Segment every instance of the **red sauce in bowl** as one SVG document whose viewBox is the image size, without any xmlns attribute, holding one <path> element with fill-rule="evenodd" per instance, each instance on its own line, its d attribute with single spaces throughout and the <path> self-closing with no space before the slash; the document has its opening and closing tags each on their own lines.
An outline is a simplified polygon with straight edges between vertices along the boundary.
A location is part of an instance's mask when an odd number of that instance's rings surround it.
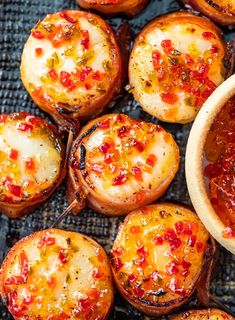
<svg viewBox="0 0 235 320">
<path fill-rule="evenodd" d="M 209 132 L 205 146 L 205 156 L 207 161 L 209 162 L 204 169 L 204 176 L 208 179 L 210 196 L 211 202 L 216 212 L 226 227 L 223 233 L 223 237 L 235 237 L 235 96 L 231 99 L 230 99 L 217 116 Z"/>
</svg>

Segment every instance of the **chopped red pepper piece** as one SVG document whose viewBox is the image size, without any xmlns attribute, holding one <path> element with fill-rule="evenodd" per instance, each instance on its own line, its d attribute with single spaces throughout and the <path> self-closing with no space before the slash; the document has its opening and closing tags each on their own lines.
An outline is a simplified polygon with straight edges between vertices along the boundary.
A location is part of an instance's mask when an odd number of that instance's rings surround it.
<svg viewBox="0 0 235 320">
<path fill-rule="evenodd" d="M 178 96 L 176 94 L 172 93 L 168 93 L 170 92 L 166 93 L 162 93 L 160 94 L 162 101 L 168 104 L 172 104 L 171 105 L 175 104 L 178 100 Z"/>
<path fill-rule="evenodd" d="M 71 91 L 76 88 L 75 87 L 75 86 L 72 80 L 70 79 L 71 75 L 71 74 L 65 71 L 61 71 L 60 74 L 60 81 L 63 86 L 67 88 Z"/>
<path fill-rule="evenodd" d="M 95 71 L 92 75 L 92 79 L 99 81 L 101 80 L 101 76 L 99 70 Z"/>
<path fill-rule="evenodd" d="M 55 244 L 55 238 L 50 237 L 46 235 L 43 235 L 38 244 L 39 249 L 40 248 L 44 246 L 50 246 Z"/>
<path fill-rule="evenodd" d="M 161 58 L 161 54 L 158 50 L 154 50 L 152 53 L 152 57 L 154 69 L 156 69 L 159 65 Z"/>
<path fill-rule="evenodd" d="M 45 36 L 39 31 L 35 30 L 32 32 L 32 36 L 35 38 L 40 40 L 45 38 Z"/>
<path fill-rule="evenodd" d="M 49 77 L 54 81 L 58 79 L 58 76 L 56 71 L 54 70 L 56 69 L 51 69 L 48 73 Z"/>
<path fill-rule="evenodd" d="M 32 158 L 28 158 L 30 159 L 25 160 L 25 166 L 26 170 L 33 171 L 31 170 L 35 170 L 35 162 Z"/>
<path fill-rule="evenodd" d="M 139 181 L 143 181 L 142 172 L 141 168 L 137 167 L 139 166 L 135 166 L 131 168 L 131 172 L 132 171 L 134 175 L 136 180 Z"/>
<path fill-rule="evenodd" d="M 164 52 L 168 54 L 169 53 L 173 50 L 172 45 L 172 41 L 170 40 L 163 40 L 161 43 L 162 49 L 163 47 Z"/>
<path fill-rule="evenodd" d="M 17 160 L 18 156 L 18 151 L 14 149 L 11 149 L 10 152 L 10 159 L 15 160 Z"/>
<path fill-rule="evenodd" d="M 178 263 L 174 261 L 173 261 L 171 262 L 170 262 L 167 268 L 167 271 L 169 275 L 177 274 L 179 271 Z"/>
<path fill-rule="evenodd" d="M 35 48 L 35 52 L 36 56 L 41 56 L 43 53 L 43 49 L 41 48 Z"/>
<path fill-rule="evenodd" d="M 143 289 L 139 287 L 135 287 L 133 290 L 134 295 L 135 295 L 140 298 L 143 297 L 144 293 L 144 290 Z"/>
<path fill-rule="evenodd" d="M 67 251 L 66 253 L 64 249 L 60 249 L 59 256 L 58 255 L 59 260 L 63 263 L 61 264 L 65 264 L 68 260 L 68 256 Z"/>
<path fill-rule="evenodd" d="M 143 151 L 145 148 L 144 144 L 139 141 L 135 139 L 132 139 L 130 143 L 130 145 L 135 147 L 139 152 L 143 152 Z"/>
<path fill-rule="evenodd" d="M 90 42 L 89 38 L 89 34 L 87 30 L 81 30 L 82 36 L 81 44 L 84 48 L 85 49 L 87 50 L 89 47 L 89 40 Z"/>
<path fill-rule="evenodd" d="M 7 115 L 5 114 L 1 114 L 0 117 L 0 123 L 5 123 L 6 119 L 7 119 Z"/>
<path fill-rule="evenodd" d="M 106 153 L 107 153 L 111 146 L 109 143 L 105 142 L 101 144 L 98 148 L 101 152 L 105 154 Z"/>
<path fill-rule="evenodd" d="M 113 183 L 111 183 L 115 186 L 121 185 L 125 183 L 127 179 L 127 177 L 126 173 L 124 169 L 121 169 L 118 175 L 119 176 L 117 176 L 113 179 Z"/>
<path fill-rule="evenodd" d="M 212 32 L 208 31 L 202 33 L 202 37 L 207 40 L 209 40 L 215 38 L 214 34 Z"/>
<path fill-rule="evenodd" d="M 135 274 L 131 274 L 128 276 L 128 280 L 133 283 L 134 282 L 137 280 L 137 276 Z"/>
<path fill-rule="evenodd" d="M 122 268 L 123 264 L 120 258 L 118 257 L 114 257 L 111 261 L 111 263 L 114 269 L 117 271 Z"/>
<path fill-rule="evenodd" d="M 33 126 L 29 124 L 24 123 L 20 123 L 17 128 L 18 130 L 27 132 L 31 132 L 33 130 Z"/>
<path fill-rule="evenodd" d="M 146 164 L 152 167 L 154 167 L 156 163 L 157 159 L 157 158 L 154 154 L 150 154 L 147 158 L 146 160 Z"/>
<path fill-rule="evenodd" d="M 130 231 L 131 234 L 140 233 L 141 231 L 141 227 L 139 226 L 131 226 Z"/>
<path fill-rule="evenodd" d="M 7 183 L 6 185 L 8 189 L 11 194 L 17 197 L 21 197 L 22 193 L 21 190 L 21 186 L 10 183 Z"/>
<path fill-rule="evenodd" d="M 73 24 L 77 22 L 77 19 L 73 18 L 70 16 L 69 16 L 68 12 L 64 10 L 65 11 L 61 11 L 59 14 L 61 18 L 63 18 L 69 22 Z"/>
<path fill-rule="evenodd" d="M 162 245 L 163 243 L 163 237 L 161 236 L 156 236 L 153 240 L 154 244 L 157 245 Z"/>
<path fill-rule="evenodd" d="M 192 247 L 194 247 L 194 246 L 196 242 L 196 236 L 194 235 L 190 235 L 188 241 L 188 245 Z"/>
<path fill-rule="evenodd" d="M 111 120 L 107 119 L 105 120 L 104 120 L 98 123 L 98 127 L 102 129 L 108 129 L 110 126 L 110 121 Z"/>
<path fill-rule="evenodd" d="M 191 221 L 178 221 L 174 224 L 177 234 L 181 234 L 190 235 L 192 234 L 192 226 L 190 222 Z"/>
</svg>

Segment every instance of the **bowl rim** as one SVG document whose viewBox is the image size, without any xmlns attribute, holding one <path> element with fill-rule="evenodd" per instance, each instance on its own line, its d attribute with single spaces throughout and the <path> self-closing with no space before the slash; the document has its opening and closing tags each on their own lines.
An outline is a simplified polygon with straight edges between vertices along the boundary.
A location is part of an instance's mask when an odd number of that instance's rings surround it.
<svg viewBox="0 0 235 320">
<path fill-rule="evenodd" d="M 209 199 L 202 168 L 204 147 L 208 133 L 215 118 L 225 104 L 235 93 L 235 74 L 221 84 L 212 94 L 204 104 L 197 116 L 191 129 L 186 148 L 185 164 L 186 180 L 190 197 L 195 210 L 197 213 L 200 219 L 211 234 L 221 245 L 234 254 L 235 254 L 235 237 L 227 238 L 223 237 L 222 233 L 226 227 L 222 222 L 216 213 Z"/>
</svg>

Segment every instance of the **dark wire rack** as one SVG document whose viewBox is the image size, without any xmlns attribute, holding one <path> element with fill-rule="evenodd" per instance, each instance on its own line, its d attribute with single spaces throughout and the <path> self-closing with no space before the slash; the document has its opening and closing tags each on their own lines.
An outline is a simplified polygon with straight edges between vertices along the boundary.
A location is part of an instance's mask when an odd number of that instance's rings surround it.
<svg viewBox="0 0 235 320">
<path fill-rule="evenodd" d="M 79 9 L 74 0 L 0 0 L 0 109 L 1 113 L 9 113 L 15 111 L 26 111 L 50 120 L 47 114 L 43 113 L 33 102 L 25 90 L 20 79 L 19 65 L 23 46 L 29 35 L 31 29 L 39 20 L 44 18 L 47 14 L 66 9 Z M 56 218 L 68 205 L 65 196 L 65 186 L 63 183 L 47 202 L 42 205 L 31 215 L 18 219 L 10 219 L 0 214 L 0 260 L 1 262 L 10 248 L 21 238 L 38 230 L 51 227 Z M 75 217 L 70 215 L 60 223 L 59 228 L 84 233 L 95 239 L 109 252 L 122 218 L 108 218 L 86 208 L 79 216 Z M 220 254 L 211 288 L 213 293 L 220 301 L 228 306 L 232 312 L 235 312 L 235 256 L 220 247 Z M 169 189 L 162 199 L 168 201 L 191 205 L 185 181 L 184 162 L 186 144 L 191 125 L 184 125 L 161 123 L 164 128 L 173 134 L 180 148 L 181 156 L 180 169 Z M 150 0 L 149 4 L 141 14 L 131 19 L 121 17 L 106 19 L 115 31 L 123 22 L 128 21 L 131 27 L 132 39 L 137 35 L 144 25 L 158 15 L 183 9 L 181 5 L 175 0 Z M 142 111 L 130 94 L 125 93 L 115 106 L 106 112 L 122 112 L 141 119 L 157 123 L 157 120 Z M 109 319 L 116 320 L 128 319 L 133 320 L 147 319 L 144 315 L 135 310 L 116 293 L 114 307 Z M 13 319 L 4 306 L 0 302 L 0 320 L 8 320 Z M 226 41 L 235 38 L 235 30 L 223 29 Z M 198 306 L 194 296 L 190 301 L 179 310 L 185 310 L 193 306 Z"/>
</svg>

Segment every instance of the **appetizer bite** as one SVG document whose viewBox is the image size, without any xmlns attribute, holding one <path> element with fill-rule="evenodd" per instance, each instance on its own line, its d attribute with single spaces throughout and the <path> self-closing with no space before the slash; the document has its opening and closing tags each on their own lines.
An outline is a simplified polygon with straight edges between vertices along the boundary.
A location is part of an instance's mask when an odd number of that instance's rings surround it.
<svg viewBox="0 0 235 320">
<path fill-rule="evenodd" d="M 184 319 L 191 320 L 234 320 L 234 317 L 233 317 L 227 313 L 218 309 L 212 308 L 209 309 L 195 310 L 186 311 L 179 314 L 170 318 L 170 320 L 186 320 Z"/>
<path fill-rule="evenodd" d="M 107 257 L 101 246 L 90 238 L 78 233 L 64 231 L 56 229 L 50 229 L 35 233 L 19 241 L 11 250 L 8 254 L 2 265 L 0 280 L 0 293 L 14 319 L 47 320 L 73 320 L 77 319 L 102 320 L 106 319 L 108 313 L 113 301 L 113 292 L 110 269 Z"/>
<path fill-rule="evenodd" d="M 68 181 L 67 196 L 69 203 L 75 203 L 73 213 L 77 213 L 87 204 L 99 212 L 108 215 L 123 215 L 142 206 L 150 203 L 158 198 L 164 193 L 174 177 L 178 169 L 179 161 L 179 152 L 178 147 L 171 135 L 158 125 L 138 120 L 122 114 L 109 114 L 92 121 L 84 127 L 72 146 L 69 164 L 69 176 Z"/>
<path fill-rule="evenodd" d="M 210 18 L 212 20 L 220 24 L 225 26 L 230 25 L 235 25 L 235 4 L 233 0 L 183 0 L 184 3 L 189 5 L 193 7 L 194 9 L 199 11 Z"/>
<path fill-rule="evenodd" d="M 133 16 L 137 14 L 147 5 L 148 1 L 149 0 L 94 0 L 77 0 L 77 3 L 82 7 L 86 9 L 93 9 L 101 12 L 105 14 L 112 15 L 116 14 L 123 13 L 129 16 Z"/>
<path fill-rule="evenodd" d="M 202 274 L 208 262 L 208 244 L 209 234 L 196 215 L 191 211 L 181 206 L 172 204 L 163 203 L 145 207 L 128 215 L 121 226 L 111 251 L 111 264 L 115 282 L 120 292 L 127 301 L 139 310 L 149 315 L 156 316 L 168 313 L 188 300 L 196 288 Z"/>
<path fill-rule="evenodd" d="M 220 83 L 224 81 L 225 77 L 225 69 L 223 60 L 226 55 L 226 51 L 225 44 L 221 37 L 221 33 L 214 24 L 205 18 L 199 17 L 187 12 L 179 12 L 162 16 L 154 20 L 143 29 L 136 40 L 131 55 L 129 65 L 129 72 L 130 90 L 145 111 L 159 119 L 167 122 L 186 123 L 192 121 L 196 116 L 202 105 Z"/>
<path fill-rule="evenodd" d="M 65 176 L 64 159 L 64 147 L 55 127 L 44 120 L 40 118 L 25 112 L 18 112 L 7 115 L 5 114 L 0 114 L 0 212 L 12 218 L 16 218 L 33 211 L 36 206 L 47 199 L 61 182 Z"/>
<path fill-rule="evenodd" d="M 37 105 L 45 111 L 51 114 L 58 123 L 63 127 L 75 128 L 78 124 L 78 120 L 85 120 L 102 112 L 107 105 L 120 91 L 122 79 L 122 65 L 120 53 L 113 33 L 109 25 L 102 19 L 98 16 L 87 12 L 79 11 L 61 11 L 61 12 L 49 15 L 34 27 L 29 38 L 26 43 L 23 51 L 21 65 L 21 76 L 25 87 Z"/>
<path fill-rule="evenodd" d="M 211 202 L 214 209 L 223 223 L 226 227 L 223 234 L 224 237 L 235 237 L 235 161 L 235 96 L 229 100 L 221 110 L 214 120 L 206 139 L 205 150 L 206 165 L 204 169 L 204 174 L 209 185 L 209 193 Z"/>
</svg>

